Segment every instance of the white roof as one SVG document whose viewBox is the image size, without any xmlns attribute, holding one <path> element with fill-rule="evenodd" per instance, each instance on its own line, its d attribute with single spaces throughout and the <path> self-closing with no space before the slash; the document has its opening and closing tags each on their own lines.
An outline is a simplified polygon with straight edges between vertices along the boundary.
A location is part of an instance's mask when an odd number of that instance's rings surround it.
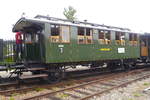
<svg viewBox="0 0 150 100">
<path fill-rule="evenodd" d="M 96 24 L 99 26 L 94 25 L 96 26 L 94 26 L 90 24 L 86 24 L 86 22 L 84 23 L 85 22 L 79 23 L 81 22 L 77 23 L 74 23 L 70 21 L 66 21 L 64 18 L 64 22 L 62 18 L 62 20 L 57 20 L 57 18 L 52 20 L 44 18 L 21 18 L 15 25 L 13 29 L 13 31 L 18 27 L 16 26 L 20 27 L 17 25 L 23 21 L 29 21 L 33 22 L 31 21 L 46 23 L 60 24 L 65 25 L 69 25 L 73 26 L 84 27 L 96 29 L 107 30 L 117 31 L 124 32 L 133 33 L 137 33 L 132 31 L 131 31 L 127 29 L 122 28 L 121 30 L 121 28 L 113 27 L 107 27 L 106 25 L 102 26 L 104 25 L 100 25 Z"/>
</svg>

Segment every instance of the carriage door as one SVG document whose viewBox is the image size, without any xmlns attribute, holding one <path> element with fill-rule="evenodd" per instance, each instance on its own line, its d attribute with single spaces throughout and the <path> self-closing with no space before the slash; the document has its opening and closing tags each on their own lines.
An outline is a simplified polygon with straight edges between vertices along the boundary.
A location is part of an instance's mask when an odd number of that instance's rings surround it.
<svg viewBox="0 0 150 100">
<path fill-rule="evenodd" d="M 25 59 L 28 61 L 39 61 L 40 59 L 40 47 L 39 34 L 33 33 L 26 33 L 25 36 Z"/>
<path fill-rule="evenodd" d="M 148 56 L 148 38 L 145 36 L 141 36 L 141 42 L 140 40 L 141 44 L 140 42 L 141 48 L 141 56 L 144 57 Z"/>
<path fill-rule="evenodd" d="M 69 43 L 70 41 L 70 34 L 69 30 L 70 32 L 69 26 L 61 26 L 61 39 L 62 43 Z"/>
</svg>

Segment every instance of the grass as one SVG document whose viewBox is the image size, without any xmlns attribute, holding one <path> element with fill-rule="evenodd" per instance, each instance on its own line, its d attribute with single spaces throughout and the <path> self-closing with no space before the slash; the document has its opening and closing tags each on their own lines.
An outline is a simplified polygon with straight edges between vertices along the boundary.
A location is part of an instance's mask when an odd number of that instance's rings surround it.
<svg viewBox="0 0 150 100">
<path fill-rule="evenodd" d="M 12 65 L 16 63 L 14 62 L 12 62 L 0 61 L 0 65 Z"/>
<path fill-rule="evenodd" d="M 44 90 L 44 88 L 35 88 L 35 91 L 39 92 Z"/>
<path fill-rule="evenodd" d="M 61 94 L 60 96 L 61 98 L 65 98 L 69 96 L 68 94 Z"/>
<path fill-rule="evenodd" d="M 149 86 L 150 84 L 150 83 L 145 83 L 142 85 L 147 86 Z"/>
<path fill-rule="evenodd" d="M 135 100 L 131 98 L 130 98 L 127 100 Z"/>
<path fill-rule="evenodd" d="M 135 93 L 134 96 L 137 97 L 139 97 L 143 95 L 139 93 Z"/>
<path fill-rule="evenodd" d="M 14 93 L 10 95 L 12 96 L 11 97 L 19 95 L 19 93 Z"/>
<path fill-rule="evenodd" d="M 12 97 L 10 97 L 9 100 L 16 100 Z"/>
<path fill-rule="evenodd" d="M 7 57 L 9 58 L 5 58 L 4 61 L 7 62 L 14 62 L 14 59 L 11 57 Z"/>
<path fill-rule="evenodd" d="M 59 88 L 57 87 L 53 87 L 50 89 L 57 91 L 55 90 L 59 90 Z"/>
</svg>

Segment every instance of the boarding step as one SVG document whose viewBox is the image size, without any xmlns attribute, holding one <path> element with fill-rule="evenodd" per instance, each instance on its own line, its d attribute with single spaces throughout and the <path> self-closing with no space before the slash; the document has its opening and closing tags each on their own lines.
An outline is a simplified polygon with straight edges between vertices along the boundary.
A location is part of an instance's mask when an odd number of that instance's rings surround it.
<svg viewBox="0 0 150 100">
<path fill-rule="evenodd" d="M 38 67 L 40 68 L 37 67 L 35 68 L 27 68 L 28 71 L 33 71 L 42 70 L 46 70 L 46 68 L 42 67 Z"/>
<path fill-rule="evenodd" d="M 26 79 L 37 78 L 44 77 L 48 77 L 48 75 L 46 74 L 38 74 L 34 75 L 23 75 L 18 78 L 22 79 Z"/>
</svg>

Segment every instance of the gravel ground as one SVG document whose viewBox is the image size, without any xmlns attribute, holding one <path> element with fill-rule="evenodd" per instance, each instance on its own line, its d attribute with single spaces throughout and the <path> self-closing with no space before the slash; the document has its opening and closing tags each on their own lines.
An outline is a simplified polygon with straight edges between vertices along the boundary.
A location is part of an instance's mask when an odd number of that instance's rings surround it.
<svg viewBox="0 0 150 100">
<path fill-rule="evenodd" d="M 150 100 L 150 90 L 149 90 L 145 92 L 143 92 L 143 90 L 150 87 L 150 78 L 148 79 L 144 79 L 146 80 L 139 81 L 135 83 L 133 83 L 127 86 L 128 87 L 121 88 L 114 90 L 113 90 L 109 93 L 103 94 L 100 96 L 96 96 L 90 99 L 91 100 Z M 21 100 L 21 98 L 33 96 L 33 94 L 36 95 L 43 93 L 45 93 L 49 91 L 50 90 L 42 90 L 44 91 L 36 92 L 35 91 L 30 93 L 19 95 L 21 96 L 15 96 L 15 94 L 10 98 L 2 96 L 0 96 L 0 100 L 11 100 L 12 97 L 12 100 Z M 43 99 L 41 100 L 51 100 L 47 98 Z M 64 99 L 63 96 L 62 99 Z"/>
<path fill-rule="evenodd" d="M 103 94 L 99 96 L 96 96 L 90 99 L 91 100 L 150 100 L 150 90 L 146 91 L 143 90 L 146 89 L 150 87 L 150 78 L 147 79 L 133 83 L 129 85 L 126 87 L 121 88 L 114 90 L 113 90 L 108 93 Z M 59 97 L 64 100 L 72 100 L 70 97 L 70 99 L 66 97 L 62 97 L 65 95 L 62 96 L 60 93 L 59 96 L 56 97 Z M 48 98 L 44 98 L 41 100 L 53 100 L 49 98 Z M 81 96 L 80 94 L 79 97 Z"/>
<path fill-rule="evenodd" d="M 99 96 L 96 96 L 90 99 L 91 100 L 150 100 L 150 90 L 143 92 L 143 90 L 150 87 L 150 78 L 146 79 L 144 79 L 144 80 L 133 83 L 127 86 L 128 87 L 121 88 L 114 90 L 113 90 L 108 93 L 103 94 Z M 29 97 L 34 95 L 38 95 L 42 93 L 46 93 L 52 91 L 50 90 L 45 89 L 38 92 L 36 91 L 34 91 L 30 93 L 29 92 L 25 94 L 18 95 L 14 93 L 13 95 L 12 93 L 12 97 L 5 97 L 0 95 L 0 100 L 21 100 L 21 98 Z M 59 97 L 66 100 L 66 96 L 68 95 L 60 95 L 62 94 L 58 95 L 58 97 Z M 44 100 L 51 100 L 53 99 L 43 98 L 45 99 L 41 99 Z M 54 90 L 57 90 L 57 88 L 54 88 Z M 79 95 L 79 97 L 81 96 L 83 95 Z M 2 73 L 0 74 L 5 74 L 3 73 Z"/>
<path fill-rule="evenodd" d="M 150 100 L 150 90 L 146 91 L 143 90 L 150 87 L 150 78 L 149 78 L 147 79 L 133 83 L 127 86 L 128 87 L 121 88 L 114 90 L 113 90 L 108 93 L 103 94 L 99 96 L 96 96 L 90 99 L 91 100 Z"/>
</svg>

